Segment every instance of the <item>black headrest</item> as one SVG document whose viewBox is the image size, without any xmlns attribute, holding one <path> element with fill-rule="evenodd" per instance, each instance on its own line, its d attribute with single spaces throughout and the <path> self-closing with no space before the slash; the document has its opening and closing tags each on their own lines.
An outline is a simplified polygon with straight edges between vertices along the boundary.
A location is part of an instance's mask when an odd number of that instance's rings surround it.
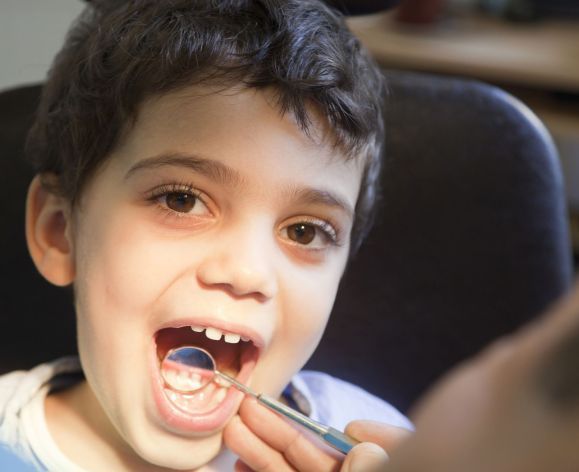
<svg viewBox="0 0 579 472">
<path fill-rule="evenodd" d="M 540 312 L 571 285 L 572 264 L 562 180 L 556 152 L 545 128 L 526 107 L 499 89 L 480 82 L 404 72 L 388 72 L 387 76 L 390 92 L 385 104 L 387 137 L 381 211 L 373 232 L 345 275 L 324 340 L 308 367 L 325 370 L 359 384 L 406 410 L 424 390 L 448 368 L 477 351 L 495 337 L 508 333 Z"/>
</svg>

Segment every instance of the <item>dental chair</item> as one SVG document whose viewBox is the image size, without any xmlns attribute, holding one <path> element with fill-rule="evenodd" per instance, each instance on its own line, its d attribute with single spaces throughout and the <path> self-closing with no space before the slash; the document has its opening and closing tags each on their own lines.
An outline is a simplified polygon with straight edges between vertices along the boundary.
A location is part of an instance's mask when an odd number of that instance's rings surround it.
<svg viewBox="0 0 579 472">
<path fill-rule="evenodd" d="M 571 286 L 572 263 L 560 169 L 551 139 L 537 118 L 518 102 L 496 88 L 475 81 L 410 73 L 386 71 L 389 92 L 385 105 L 387 138 L 380 210 L 370 237 L 351 262 L 343 281 L 325 337 L 306 368 L 321 370 L 350 381 L 387 400 L 405 412 L 441 374 L 495 338 L 509 333 L 542 311 Z M 0 373 L 27 367 L 76 351 L 71 289 L 54 289 L 38 275 L 26 250 L 24 238 L 24 199 L 32 173 L 23 159 L 22 147 L 41 90 L 39 84 L 0 92 L 0 211 L 3 218 L 0 244 L 4 251 L 0 272 Z"/>
</svg>

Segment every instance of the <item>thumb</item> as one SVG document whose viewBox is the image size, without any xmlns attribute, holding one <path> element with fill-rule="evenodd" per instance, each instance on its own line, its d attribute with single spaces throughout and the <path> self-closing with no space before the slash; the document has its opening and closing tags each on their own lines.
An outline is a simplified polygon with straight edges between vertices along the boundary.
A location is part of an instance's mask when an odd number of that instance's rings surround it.
<svg viewBox="0 0 579 472">
<path fill-rule="evenodd" d="M 361 442 L 371 442 L 376 444 L 386 451 L 391 452 L 402 442 L 410 436 L 412 432 L 406 429 L 389 425 L 384 423 L 366 420 L 357 420 L 349 423 L 346 428 L 345 433 Z"/>
<path fill-rule="evenodd" d="M 373 443 L 364 442 L 357 445 L 348 453 L 341 469 L 341 472 L 371 472 L 384 470 L 388 461 L 388 454 L 380 447 Z"/>
</svg>

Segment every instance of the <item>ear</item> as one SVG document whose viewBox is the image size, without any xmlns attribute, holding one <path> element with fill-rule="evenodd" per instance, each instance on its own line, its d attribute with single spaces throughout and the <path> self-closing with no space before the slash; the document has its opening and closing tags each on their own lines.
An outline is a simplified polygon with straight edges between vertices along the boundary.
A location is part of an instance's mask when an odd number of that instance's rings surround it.
<svg viewBox="0 0 579 472">
<path fill-rule="evenodd" d="M 35 265 L 44 278 L 55 285 L 64 286 L 71 284 L 75 276 L 73 252 L 73 246 L 71 238 L 71 208 L 67 200 L 49 191 L 42 185 L 40 176 L 38 174 L 30 184 L 27 197 L 26 208 L 26 238 L 29 251 Z"/>
</svg>

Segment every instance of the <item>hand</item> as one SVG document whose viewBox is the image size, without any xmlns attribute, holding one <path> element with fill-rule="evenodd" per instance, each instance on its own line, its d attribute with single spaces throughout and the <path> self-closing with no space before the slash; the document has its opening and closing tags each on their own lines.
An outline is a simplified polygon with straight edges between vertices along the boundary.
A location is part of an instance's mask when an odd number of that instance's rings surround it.
<svg viewBox="0 0 579 472">
<path fill-rule="evenodd" d="M 405 429 L 391 426 L 379 422 L 356 420 L 347 425 L 345 433 L 361 442 L 356 445 L 345 458 L 341 472 L 371 472 L 384 470 L 389 459 L 388 452 L 394 451 L 399 444 L 411 435 L 411 432 Z"/>
<path fill-rule="evenodd" d="M 254 470 L 260 472 L 309 471 L 339 471 L 343 456 L 328 447 L 310 440 L 308 433 L 301 431 L 284 419 L 261 405 L 255 400 L 248 397 L 243 400 L 238 415 L 231 420 L 224 430 L 224 441 L 228 448 L 238 455 L 240 459 L 235 466 L 237 472 Z"/>
<path fill-rule="evenodd" d="M 388 465 L 384 470 L 388 472 L 573 472 L 579 470 L 579 379 L 577 373 L 577 360 L 579 356 L 579 283 L 574 294 L 561 302 L 545 317 L 535 321 L 514 335 L 497 342 L 474 359 L 463 365 L 450 374 L 422 401 L 413 417 L 417 433 L 391 455 Z"/>
<path fill-rule="evenodd" d="M 234 417 L 224 430 L 224 440 L 228 448 L 241 458 L 236 465 L 236 471 L 281 472 L 285 471 L 316 472 L 329 472 L 367 470 L 360 468 L 375 464 L 387 457 L 385 449 L 389 451 L 403 438 L 409 434 L 406 430 L 373 422 L 357 421 L 350 423 L 345 431 L 359 441 L 375 441 L 376 444 L 363 443 L 355 446 L 344 462 L 344 456 L 305 431 L 299 429 L 278 415 L 270 411 L 251 398 L 245 398 L 242 404 L 238 416 Z"/>
</svg>

